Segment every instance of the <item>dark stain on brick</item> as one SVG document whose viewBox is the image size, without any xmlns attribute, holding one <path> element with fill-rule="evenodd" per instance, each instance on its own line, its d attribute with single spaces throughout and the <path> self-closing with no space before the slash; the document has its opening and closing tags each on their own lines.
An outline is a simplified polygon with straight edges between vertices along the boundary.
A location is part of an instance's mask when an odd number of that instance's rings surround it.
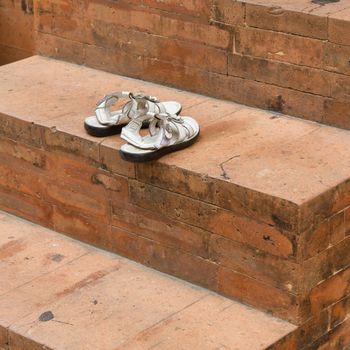
<svg viewBox="0 0 350 350">
<path fill-rule="evenodd" d="M 60 254 L 55 254 L 51 256 L 51 260 L 55 262 L 60 262 L 64 259 L 64 255 Z"/>
<path fill-rule="evenodd" d="M 43 322 L 47 322 L 53 319 L 54 319 L 54 315 L 51 311 L 47 311 L 43 313 L 38 317 L 39 321 Z"/>
<path fill-rule="evenodd" d="M 288 230 L 289 232 L 293 228 L 291 224 L 286 222 L 281 219 L 276 215 L 272 215 L 272 217 L 271 217 L 274 223 L 280 228 L 284 230 Z"/>
<path fill-rule="evenodd" d="M 283 112 L 283 108 L 284 108 L 285 101 L 281 95 L 278 95 L 276 98 L 268 100 L 267 105 L 268 109 L 277 112 Z"/>
<path fill-rule="evenodd" d="M 75 283 L 71 286 L 66 288 L 62 291 L 56 294 L 57 297 L 59 297 L 71 294 L 75 291 L 83 288 L 88 285 L 92 285 L 96 284 L 98 280 L 99 280 L 111 272 L 119 269 L 119 267 L 115 267 L 105 270 L 99 270 L 90 274 L 79 282 Z"/>
<path fill-rule="evenodd" d="M 32 16 L 33 12 L 33 0 L 21 0 L 21 7 L 22 11 L 26 13 L 27 14 L 31 14 Z"/>
</svg>

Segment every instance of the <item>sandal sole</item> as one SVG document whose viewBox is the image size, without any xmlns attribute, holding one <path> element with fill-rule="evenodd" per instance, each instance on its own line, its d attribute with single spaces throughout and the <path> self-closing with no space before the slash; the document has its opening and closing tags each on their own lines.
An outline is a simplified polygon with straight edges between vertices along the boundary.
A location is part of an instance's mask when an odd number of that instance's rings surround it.
<svg viewBox="0 0 350 350">
<path fill-rule="evenodd" d="M 188 141 L 175 145 L 163 148 L 159 150 L 154 152 L 141 155 L 129 153 L 124 152 L 120 150 L 119 152 L 123 160 L 131 162 L 138 163 L 156 160 L 167 154 L 184 149 L 190 146 L 195 143 L 198 138 L 199 138 L 200 132 L 198 132 L 198 133 L 195 137 Z"/>
<path fill-rule="evenodd" d="M 127 125 L 127 124 L 109 126 L 105 128 L 94 127 L 84 122 L 84 127 L 87 133 L 92 136 L 97 137 L 105 137 L 110 136 L 117 135 L 121 133 L 123 127 Z M 149 124 L 148 120 L 147 122 L 143 122 L 142 127 L 143 128 L 148 128 Z"/>
</svg>

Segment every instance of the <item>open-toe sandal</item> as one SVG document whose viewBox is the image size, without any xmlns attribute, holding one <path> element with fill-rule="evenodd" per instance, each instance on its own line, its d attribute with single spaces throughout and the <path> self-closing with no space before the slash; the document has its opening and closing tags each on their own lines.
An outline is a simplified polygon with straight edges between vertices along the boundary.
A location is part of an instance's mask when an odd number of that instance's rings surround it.
<svg viewBox="0 0 350 350">
<path fill-rule="evenodd" d="M 124 126 L 130 122 L 134 118 L 140 114 L 140 110 L 142 110 L 146 113 L 158 113 L 163 111 L 176 115 L 180 113 L 182 108 L 180 103 L 175 101 L 159 102 L 156 97 L 148 96 L 125 91 L 123 92 L 118 92 L 105 96 L 97 105 L 94 116 L 91 116 L 85 119 L 84 126 L 87 133 L 93 136 L 102 137 L 119 134 Z M 110 109 L 120 98 L 128 98 L 130 99 L 120 110 L 112 111 Z M 149 122 L 146 119 L 141 127 L 148 127 Z"/>
<path fill-rule="evenodd" d="M 159 113 L 153 114 L 149 113 L 134 119 L 126 126 L 122 130 L 121 137 L 129 143 L 122 145 L 120 151 L 121 157 L 125 160 L 133 162 L 143 162 L 157 159 L 166 154 L 183 149 L 193 144 L 199 136 L 200 130 L 199 126 L 196 120 L 188 116 L 179 116 L 175 114 L 165 113 Z M 140 134 L 141 125 L 144 119 L 151 117 L 149 125 L 149 134 L 142 136 Z"/>
</svg>

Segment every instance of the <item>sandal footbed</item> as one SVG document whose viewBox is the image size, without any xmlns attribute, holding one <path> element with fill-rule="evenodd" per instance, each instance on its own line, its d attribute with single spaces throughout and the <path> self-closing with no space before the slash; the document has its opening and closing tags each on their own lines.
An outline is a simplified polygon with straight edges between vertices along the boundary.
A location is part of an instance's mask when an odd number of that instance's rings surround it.
<svg viewBox="0 0 350 350">
<path fill-rule="evenodd" d="M 198 138 L 201 132 L 197 132 L 199 133 L 191 139 L 187 141 L 181 143 L 166 147 L 162 148 L 161 149 L 156 151 L 143 154 L 140 154 L 124 152 L 121 149 L 119 152 L 121 156 L 122 159 L 126 161 L 139 163 L 144 162 L 155 160 L 156 160 L 167 154 L 177 151 L 181 150 L 190 146 L 195 143 Z"/>
</svg>

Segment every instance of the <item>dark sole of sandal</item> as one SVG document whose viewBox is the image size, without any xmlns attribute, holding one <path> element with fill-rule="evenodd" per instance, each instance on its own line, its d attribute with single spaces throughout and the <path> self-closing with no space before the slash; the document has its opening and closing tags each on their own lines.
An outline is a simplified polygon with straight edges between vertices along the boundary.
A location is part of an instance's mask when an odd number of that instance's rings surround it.
<svg viewBox="0 0 350 350">
<path fill-rule="evenodd" d="M 84 127 L 87 133 L 92 136 L 97 137 L 105 137 L 120 134 L 122 129 L 126 124 L 109 126 L 105 128 L 94 127 L 84 122 Z M 142 123 L 142 128 L 146 128 L 149 126 L 149 122 L 147 121 Z"/>
<path fill-rule="evenodd" d="M 157 151 L 150 153 L 142 155 L 140 155 L 129 153 L 124 152 L 120 150 L 119 152 L 121 156 L 122 159 L 126 161 L 138 163 L 156 160 L 167 154 L 184 149 L 194 144 L 199 137 L 200 133 L 198 133 L 194 138 L 186 142 L 179 144 L 163 148 Z"/>
</svg>

